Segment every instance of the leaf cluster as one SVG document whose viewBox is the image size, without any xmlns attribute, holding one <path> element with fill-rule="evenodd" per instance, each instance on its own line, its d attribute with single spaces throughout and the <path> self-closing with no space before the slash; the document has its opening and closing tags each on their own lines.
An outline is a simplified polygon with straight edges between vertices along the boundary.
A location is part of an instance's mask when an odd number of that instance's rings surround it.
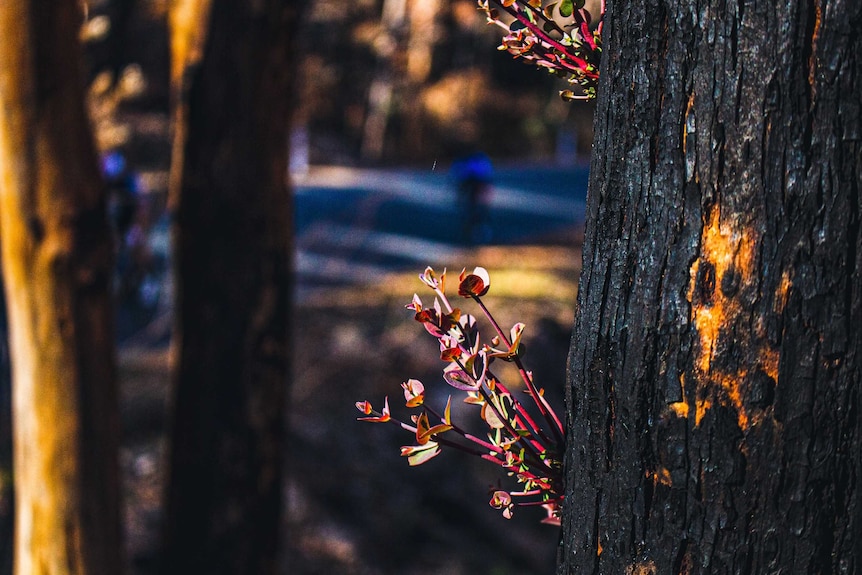
<svg viewBox="0 0 862 575">
<path fill-rule="evenodd" d="M 357 402 L 356 406 L 363 414 L 361 421 L 395 424 L 415 436 L 415 443 L 401 448 L 401 453 L 411 466 L 420 465 L 435 457 L 446 447 L 479 457 L 500 467 L 521 486 L 516 490 L 492 489 L 490 505 L 501 510 L 506 518 L 511 518 L 516 506 L 542 505 L 547 514 L 543 522 L 558 525 L 562 495 L 561 456 L 563 450 L 563 428 L 557 415 L 545 399 L 543 390 L 535 386 L 532 373 L 526 370 L 521 359 L 524 323 L 517 323 L 507 332 L 502 329 L 481 299 L 491 287 L 488 271 L 478 266 L 472 273 L 461 272 L 457 295 L 475 301 L 495 333 L 486 344 L 480 334 L 477 318 L 453 307 L 445 293 L 446 271 L 439 276 L 429 266 L 419 279 L 437 294 L 433 305 L 426 308 L 417 294 L 407 308 L 414 312 L 414 317 L 438 342 L 441 360 L 446 363 L 441 377 L 450 387 L 464 394 L 463 402 L 476 407 L 480 419 L 488 430 L 485 437 L 476 436 L 451 419 L 452 395 L 448 397 L 444 411 L 440 413 L 426 402 L 426 387 L 420 380 L 408 379 L 402 386 L 406 407 L 417 411 L 406 421 L 393 418 L 387 396 L 382 411 L 376 411 L 368 401 Z M 498 361 L 513 363 L 517 369 L 528 402 L 521 401 L 495 373 L 493 364 Z"/>
<path fill-rule="evenodd" d="M 507 51 L 517 58 L 521 58 L 564 79 L 577 90 L 564 90 L 559 93 L 566 100 L 583 99 L 587 100 L 595 98 L 599 76 L 599 64 L 601 49 L 602 19 L 604 12 L 603 1 L 600 16 L 596 21 L 585 7 L 585 0 L 554 0 L 550 2 L 539 0 L 478 0 L 479 7 L 485 12 L 488 23 L 498 26 L 505 31 L 499 50 Z"/>
</svg>

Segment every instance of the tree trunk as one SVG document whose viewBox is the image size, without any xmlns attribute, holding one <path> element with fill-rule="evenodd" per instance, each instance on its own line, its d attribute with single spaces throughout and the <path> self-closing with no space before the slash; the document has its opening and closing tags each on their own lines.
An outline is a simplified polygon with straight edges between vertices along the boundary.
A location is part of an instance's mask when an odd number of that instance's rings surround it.
<svg viewBox="0 0 862 575">
<path fill-rule="evenodd" d="M 8 342 L 9 330 L 5 303 L 4 288 L 0 288 L 0 575 L 8 575 L 12 573 L 14 545 L 14 489 L 12 460 L 13 458 L 11 365 Z M 0 274 L 0 287 L 2 285 L 2 274 Z"/>
<path fill-rule="evenodd" d="M 862 359 L 862 237 L 860 233 L 862 58 L 862 9 L 857 1 L 634 0 L 608 3 L 601 91 L 598 105 L 579 307 L 570 360 L 566 504 L 559 574 L 854 573 L 862 571 L 862 430 L 860 426 L 860 363 Z"/>
<path fill-rule="evenodd" d="M 285 400 L 290 368 L 288 340 L 291 293 L 292 216 L 291 199 L 286 181 L 288 125 L 294 67 L 290 45 L 300 3 L 288 0 L 240 1 L 185 2 L 203 18 L 198 25 L 208 26 L 205 36 L 193 27 L 173 29 L 174 76 L 184 82 L 176 129 L 175 167 L 171 204 L 175 215 L 174 248 L 177 289 L 173 423 L 165 539 L 165 573 L 276 573 L 278 558 Z M 181 24 L 184 14 L 173 14 L 172 25 Z M 183 71 L 176 66 L 182 61 L 191 65 Z"/>
<path fill-rule="evenodd" d="M 15 572 L 21 574 L 92 574 L 120 573 L 121 564 L 117 454 L 119 436 L 111 291 L 112 253 L 104 190 L 83 103 L 80 52 L 77 39 L 81 16 L 76 1 L 39 2 L 23 0 L 6 0 L 0 3 L 0 242 L 2 246 L 2 266 L 9 317 L 13 386 L 15 516 Z"/>
</svg>

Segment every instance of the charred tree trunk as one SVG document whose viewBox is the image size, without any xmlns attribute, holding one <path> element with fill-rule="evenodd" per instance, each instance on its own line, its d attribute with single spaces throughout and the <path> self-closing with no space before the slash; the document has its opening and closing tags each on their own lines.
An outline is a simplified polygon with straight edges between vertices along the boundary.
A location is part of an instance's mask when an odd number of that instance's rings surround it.
<svg viewBox="0 0 862 575">
<path fill-rule="evenodd" d="M 82 18 L 75 0 L 48 2 L 9 0 L 0 3 L 0 242 L 2 246 L 2 266 L 9 319 L 13 390 L 15 522 L 15 572 L 21 574 L 100 574 L 121 572 L 121 559 L 117 454 L 119 436 L 111 291 L 112 251 L 104 190 L 84 106 L 78 30 Z"/>
<path fill-rule="evenodd" d="M 300 3 L 289 0 L 241 1 L 183 2 L 190 11 L 172 14 L 175 79 L 182 79 L 183 95 L 176 128 L 175 168 L 171 203 L 175 215 L 174 246 L 177 287 L 173 424 L 166 520 L 165 573 L 277 573 L 281 505 L 284 412 L 289 373 L 288 324 L 291 298 L 292 208 L 287 182 L 287 146 L 292 77 L 295 71 L 290 43 Z M 204 33 L 194 29 L 194 11 L 203 16 Z"/>
<path fill-rule="evenodd" d="M 569 421 L 561 574 L 854 573 L 862 571 L 862 429 L 860 425 L 860 381 L 862 360 L 862 245 L 859 192 L 862 175 L 862 4 L 850 1 L 635 0 L 608 4 L 602 90 L 598 106 L 578 318 L 570 356 Z"/>
</svg>

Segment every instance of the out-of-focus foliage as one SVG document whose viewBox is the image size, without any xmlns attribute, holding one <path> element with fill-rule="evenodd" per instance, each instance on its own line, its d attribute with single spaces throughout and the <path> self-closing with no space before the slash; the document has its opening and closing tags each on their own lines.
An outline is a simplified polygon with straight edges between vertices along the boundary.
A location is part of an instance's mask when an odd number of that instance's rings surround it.
<svg viewBox="0 0 862 575">
<path fill-rule="evenodd" d="M 492 155 L 534 159 L 547 158 L 553 153 L 562 123 L 574 122 L 581 111 L 589 118 L 589 108 L 564 106 L 556 95 L 567 83 L 539 70 L 530 70 L 498 50 L 500 29 L 489 24 L 476 0 L 385 0 L 343 3 L 332 0 L 316 0 L 301 31 L 305 59 L 297 122 L 307 129 L 311 141 L 311 163 L 349 163 L 357 161 L 412 162 L 455 157 L 468 148 L 482 148 Z M 579 139 L 588 145 L 588 136 Z"/>
<path fill-rule="evenodd" d="M 308 142 L 310 161 L 317 164 L 396 163 L 444 161 L 463 154 L 465 150 L 480 148 L 493 156 L 535 160 L 550 159 L 563 142 L 585 153 L 591 141 L 591 104 L 565 105 L 556 94 L 568 87 L 565 80 L 522 65 L 505 52 L 497 51 L 502 36 L 498 27 L 490 24 L 476 0 L 359 0 L 347 3 L 330 0 L 311 0 L 299 30 L 301 67 L 294 118 L 301 141 Z M 146 170 L 165 170 L 170 154 L 156 139 L 164 137 L 169 100 L 166 0 L 89 0 L 80 36 L 86 39 L 91 97 L 91 111 L 102 148 L 122 147 L 131 163 Z M 119 81 L 127 68 L 136 76 L 137 90 L 131 95 Z M 598 15 L 598 0 L 591 0 L 584 8 Z"/>
</svg>

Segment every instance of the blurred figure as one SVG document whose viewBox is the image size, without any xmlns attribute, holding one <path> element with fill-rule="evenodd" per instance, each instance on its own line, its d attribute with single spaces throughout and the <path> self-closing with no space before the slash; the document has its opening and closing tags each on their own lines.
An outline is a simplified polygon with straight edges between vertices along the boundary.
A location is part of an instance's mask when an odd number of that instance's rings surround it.
<svg viewBox="0 0 862 575">
<path fill-rule="evenodd" d="M 492 238 L 492 230 L 490 224 L 488 207 L 491 193 L 493 177 L 493 168 L 490 158 L 484 153 L 480 151 L 475 151 L 454 159 L 451 169 L 451 173 L 454 179 L 461 205 L 462 223 L 462 240 L 467 246 L 489 243 Z"/>
<path fill-rule="evenodd" d="M 102 170 L 108 189 L 108 205 L 110 222 L 117 236 L 117 243 L 121 250 L 127 235 L 134 221 L 139 208 L 139 187 L 135 175 L 128 170 L 126 159 L 123 154 L 117 151 L 113 151 L 104 155 L 102 159 Z"/>
<path fill-rule="evenodd" d="M 104 155 L 102 159 L 102 170 L 108 189 L 108 201 L 109 219 L 115 234 L 116 256 L 116 290 L 121 303 L 149 310 L 154 309 L 159 300 L 161 266 L 150 250 L 148 232 L 148 212 L 145 208 L 142 191 L 137 174 L 130 170 L 122 153 L 114 151 Z"/>
</svg>

